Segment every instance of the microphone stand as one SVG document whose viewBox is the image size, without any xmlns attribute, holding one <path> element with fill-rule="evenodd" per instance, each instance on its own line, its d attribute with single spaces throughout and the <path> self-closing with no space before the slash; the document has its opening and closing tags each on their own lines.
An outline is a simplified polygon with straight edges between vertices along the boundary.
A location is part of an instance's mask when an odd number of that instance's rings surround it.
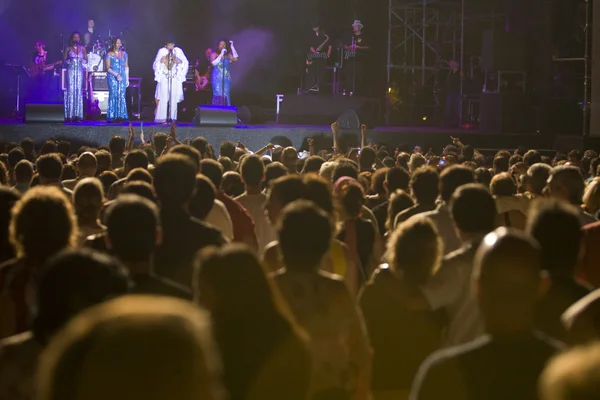
<svg viewBox="0 0 600 400">
<path fill-rule="evenodd" d="M 222 62 L 222 85 L 221 102 L 220 100 L 221 106 L 226 106 L 225 86 L 224 87 L 225 77 L 225 57 L 222 57 L 221 64 Z M 225 55 L 227 54 L 226 52 Z"/>
<path fill-rule="evenodd" d="M 171 117 L 172 97 L 172 91 L 173 67 L 175 66 L 173 62 L 173 53 L 174 49 L 172 50 L 171 50 L 168 56 L 168 58 L 169 56 L 168 63 L 171 67 L 171 69 L 169 69 L 168 78 L 168 90 L 169 94 L 167 106 L 167 117 L 166 121 L 170 123 L 172 123 L 173 122 Z"/>
</svg>

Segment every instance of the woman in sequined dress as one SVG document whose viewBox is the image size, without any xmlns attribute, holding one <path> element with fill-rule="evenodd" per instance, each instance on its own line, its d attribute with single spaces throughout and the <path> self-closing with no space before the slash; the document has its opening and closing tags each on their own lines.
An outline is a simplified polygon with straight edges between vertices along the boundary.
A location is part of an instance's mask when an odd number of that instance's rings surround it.
<svg viewBox="0 0 600 400">
<path fill-rule="evenodd" d="M 233 41 L 219 40 L 211 57 L 211 62 L 213 66 L 211 81 L 213 92 L 213 99 L 212 104 L 219 106 L 230 106 L 231 104 L 229 95 L 231 83 L 231 77 L 229 69 L 231 63 L 238 61 L 238 55 L 233 45 Z"/>
<path fill-rule="evenodd" d="M 85 79 L 85 75 L 84 66 L 87 62 L 87 53 L 84 46 L 80 45 L 80 36 L 79 32 L 73 32 L 70 37 L 69 46 L 64 50 L 63 59 L 66 65 L 67 72 L 66 77 L 66 88 L 64 96 L 65 122 L 77 122 L 83 120 L 83 91 Z"/>
<path fill-rule="evenodd" d="M 113 38 L 110 50 L 105 58 L 105 66 L 106 66 L 109 94 L 107 113 L 107 122 L 127 120 L 128 114 L 126 100 L 126 89 L 129 85 L 129 78 L 128 55 L 122 48 L 122 42 L 120 38 Z"/>
</svg>

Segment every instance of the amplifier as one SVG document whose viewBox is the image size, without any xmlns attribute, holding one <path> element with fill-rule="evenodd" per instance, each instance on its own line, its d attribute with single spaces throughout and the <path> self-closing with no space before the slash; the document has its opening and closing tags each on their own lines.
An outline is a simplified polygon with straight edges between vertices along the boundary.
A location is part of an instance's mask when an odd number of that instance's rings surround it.
<svg viewBox="0 0 600 400">
<path fill-rule="evenodd" d="M 109 91 L 98 91 L 94 90 L 93 92 L 92 90 L 92 102 L 94 102 L 98 101 L 98 106 L 101 110 L 101 114 L 104 115 L 107 113 L 109 95 Z"/>
<path fill-rule="evenodd" d="M 92 91 L 107 91 L 108 87 L 107 72 L 91 72 L 89 78 Z"/>
<path fill-rule="evenodd" d="M 127 90 L 127 103 L 130 114 L 134 117 L 139 118 L 141 113 L 141 90 L 140 85 L 136 83 L 132 83 L 130 78 L 130 84 Z"/>
</svg>

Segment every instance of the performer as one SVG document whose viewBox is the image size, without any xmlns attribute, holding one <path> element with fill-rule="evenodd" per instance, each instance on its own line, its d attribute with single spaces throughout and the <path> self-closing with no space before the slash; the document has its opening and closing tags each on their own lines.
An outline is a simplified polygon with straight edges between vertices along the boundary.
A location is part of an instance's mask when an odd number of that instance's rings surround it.
<svg viewBox="0 0 600 400">
<path fill-rule="evenodd" d="M 213 103 L 211 94 L 212 92 L 211 77 L 213 66 L 212 67 L 211 57 L 213 53 L 212 48 L 207 48 L 204 54 L 204 60 L 199 59 L 196 63 L 196 67 L 194 72 L 195 76 L 195 84 L 197 95 L 196 103 L 204 105 Z"/>
<path fill-rule="evenodd" d="M 216 50 L 211 55 L 211 62 L 213 66 L 211 81 L 213 92 L 213 97 L 212 104 L 219 106 L 231 106 L 230 97 L 231 76 L 229 69 L 230 63 L 238 61 L 238 54 L 233 45 L 233 41 L 229 40 L 229 44 L 225 39 L 217 41 Z"/>
<path fill-rule="evenodd" d="M 112 38 L 111 47 L 105 58 L 105 65 L 107 73 L 109 95 L 107 113 L 107 122 L 127 120 L 128 116 L 126 100 L 126 89 L 129 85 L 129 76 L 128 55 L 122 48 L 122 43 L 121 38 Z"/>
<path fill-rule="evenodd" d="M 66 90 L 64 94 L 65 114 L 65 119 L 68 123 L 70 121 L 77 122 L 83 119 L 83 89 L 85 80 L 84 64 L 87 63 L 87 53 L 84 46 L 80 45 L 80 36 L 79 32 L 73 32 L 70 37 L 69 46 L 64 50 L 63 59 L 66 65 L 67 72 L 66 81 Z"/>
<path fill-rule="evenodd" d="M 315 22 L 313 25 L 312 30 L 308 37 L 308 44 L 309 52 L 313 55 L 321 54 L 326 57 L 318 59 L 306 61 L 306 74 L 305 91 L 319 91 L 319 86 L 321 82 L 326 65 L 325 59 L 328 59 L 331 55 L 332 48 L 331 43 L 327 34 L 321 30 L 319 23 Z"/>
<path fill-rule="evenodd" d="M 367 53 L 369 49 L 368 43 L 362 31 L 363 25 L 360 20 L 355 20 L 352 26 L 353 32 L 350 45 L 344 45 L 344 62 L 343 67 L 345 74 L 345 89 L 350 95 L 358 93 L 365 95 L 364 80 L 364 75 L 363 68 Z"/>
<path fill-rule="evenodd" d="M 95 24 L 94 20 L 90 19 L 88 22 L 86 30 L 84 32 L 84 38 L 83 42 L 87 52 L 91 52 L 93 48 L 95 36 Z"/>
<path fill-rule="evenodd" d="M 443 122 L 445 126 L 452 127 L 457 127 L 460 123 L 461 91 L 461 86 L 463 74 L 459 69 L 459 63 L 453 59 L 448 62 L 450 69 L 444 86 L 445 96 L 445 105 L 444 118 Z"/>
<path fill-rule="evenodd" d="M 153 66 L 155 77 L 157 84 L 155 94 L 156 105 L 155 122 L 159 123 L 163 123 L 177 120 L 177 104 L 183 100 L 183 84 L 186 80 L 186 76 L 188 71 L 189 63 L 184 53 L 180 48 L 175 46 L 175 39 L 169 37 L 164 47 L 158 50 Z"/>
<path fill-rule="evenodd" d="M 51 71 L 54 69 L 55 65 L 62 62 L 47 64 L 48 57 L 48 53 L 45 48 L 45 42 L 42 40 L 38 40 L 35 45 L 31 63 L 29 70 L 30 81 L 29 84 L 29 92 L 26 100 L 30 102 L 39 101 L 48 101 L 49 99 L 47 93 L 50 89 L 50 85 L 52 77 Z"/>
</svg>

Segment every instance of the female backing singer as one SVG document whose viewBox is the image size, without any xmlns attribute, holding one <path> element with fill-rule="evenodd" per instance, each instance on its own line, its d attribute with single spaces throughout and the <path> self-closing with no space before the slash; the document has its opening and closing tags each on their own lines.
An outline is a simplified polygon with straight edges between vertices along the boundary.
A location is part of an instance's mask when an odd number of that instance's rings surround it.
<svg viewBox="0 0 600 400">
<path fill-rule="evenodd" d="M 107 113 L 107 122 L 127 120 L 128 116 L 126 101 L 126 89 L 129 85 L 129 78 L 128 55 L 122 48 L 122 41 L 119 37 L 112 39 L 111 48 L 105 58 L 105 66 L 108 73 L 107 77 L 108 82 L 109 95 Z"/>
<path fill-rule="evenodd" d="M 231 78 L 229 70 L 230 63 L 238 61 L 238 54 L 233 45 L 233 41 L 229 40 L 229 45 L 226 40 L 223 39 L 218 41 L 215 47 L 216 50 L 211 54 L 210 60 L 214 68 L 212 73 L 211 82 L 213 89 L 213 99 L 212 104 L 219 106 L 230 106 L 231 104 L 229 95 L 231 83 Z"/>
<path fill-rule="evenodd" d="M 83 91 L 85 79 L 84 64 L 87 64 L 87 53 L 84 46 L 80 45 L 80 36 L 79 32 L 73 32 L 70 37 L 69 46 L 64 50 L 63 59 L 66 65 L 67 72 L 66 77 L 66 89 L 64 96 L 65 122 L 80 122 L 83 118 Z"/>
</svg>

